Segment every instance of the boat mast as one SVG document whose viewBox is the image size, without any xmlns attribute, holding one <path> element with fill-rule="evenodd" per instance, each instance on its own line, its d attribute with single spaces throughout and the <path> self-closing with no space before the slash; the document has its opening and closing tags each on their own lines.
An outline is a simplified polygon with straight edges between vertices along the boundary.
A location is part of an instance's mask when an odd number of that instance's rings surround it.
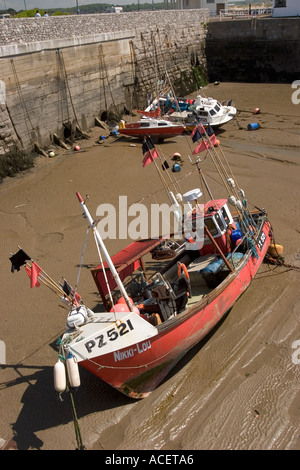
<svg viewBox="0 0 300 470">
<path fill-rule="evenodd" d="M 129 310 L 133 312 L 134 310 L 123 284 L 118 274 L 106 248 L 101 237 L 99 232 L 96 227 L 89 211 L 86 206 L 86 205 L 79 192 L 76 193 L 76 194 L 81 205 L 83 209 L 85 215 L 89 223 L 92 228 L 100 248 L 105 258 L 112 275 L 115 281 L 119 288 L 121 293 L 125 300 Z"/>
</svg>

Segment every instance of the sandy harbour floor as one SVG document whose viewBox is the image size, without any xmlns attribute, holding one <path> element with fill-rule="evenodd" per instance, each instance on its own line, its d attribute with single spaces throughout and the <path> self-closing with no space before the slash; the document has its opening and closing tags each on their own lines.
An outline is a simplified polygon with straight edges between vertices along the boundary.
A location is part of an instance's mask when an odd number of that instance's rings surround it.
<svg viewBox="0 0 300 470">
<path fill-rule="evenodd" d="M 300 340 L 300 270 L 263 264 L 253 282 L 212 335 L 191 351 L 187 355 L 163 383 L 146 400 L 132 401 L 86 371 L 81 371 L 81 386 L 74 396 L 83 444 L 89 450 L 113 451 L 134 450 L 180 451 L 189 450 L 300 450 L 300 353 L 292 347 Z M 5 364 L 0 365 L 0 447 L 13 438 L 6 447 L 22 450 L 75 450 L 77 445 L 69 401 L 67 395 L 62 402 L 53 386 L 53 366 L 57 360 L 56 340 L 64 331 L 66 311 L 58 306 L 57 298 L 45 287 L 30 289 L 29 279 L 24 270 L 11 274 L 9 253 L 18 251 L 18 244 L 57 282 L 63 276 L 74 286 L 87 227 L 75 194 L 89 195 L 88 209 L 94 214 L 98 205 L 105 202 L 118 206 L 118 195 L 127 195 L 129 204 L 140 201 L 158 202 L 164 193 L 154 165 L 142 168 L 141 143 L 132 139 L 108 137 L 102 145 L 96 142 L 103 131 L 96 127 L 90 131 L 91 138 L 80 142 L 81 152 L 58 150 L 55 158 L 38 157 L 36 167 L 25 174 L 4 181 L 0 186 L 1 225 L 0 230 L 0 281 L 2 296 L 0 339 L 6 346 Z M 221 101 L 232 99 L 238 111 L 237 119 L 224 126 L 217 134 L 232 169 L 249 202 L 266 209 L 274 230 L 276 242 L 284 245 L 285 264 L 300 267 L 300 106 L 292 103 L 291 85 L 268 84 L 221 83 L 205 87 L 204 93 Z M 96 247 L 90 237 L 85 256 L 78 289 L 87 305 L 97 307 L 99 296 L 89 269 L 98 264 Z M 178 150 L 184 159 L 181 184 L 184 192 L 198 185 L 198 172 L 192 173 L 189 184 L 183 176 L 193 170 L 187 157 L 187 136 L 181 136 L 157 146 L 159 152 L 167 159 Z M 107 240 L 106 246 L 111 254 L 126 246 L 129 240 Z M 247 123 L 258 122 L 261 127 L 255 131 L 247 131 Z M 215 173 L 209 170 L 205 159 L 205 171 L 213 186 Z M 258 106 L 260 114 L 252 114 Z"/>
</svg>

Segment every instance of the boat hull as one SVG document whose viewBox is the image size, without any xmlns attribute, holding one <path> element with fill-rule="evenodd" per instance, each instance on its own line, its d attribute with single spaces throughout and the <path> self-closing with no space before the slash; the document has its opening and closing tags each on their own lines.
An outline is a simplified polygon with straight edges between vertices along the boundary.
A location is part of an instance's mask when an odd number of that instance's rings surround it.
<svg viewBox="0 0 300 470">
<path fill-rule="evenodd" d="M 255 248 L 257 257 L 251 252 L 247 253 L 238 269 L 229 274 L 226 279 L 201 301 L 184 312 L 158 327 L 158 333 L 154 336 L 141 342 L 108 354 L 96 356 L 92 360 L 82 360 L 80 364 L 104 381 L 124 394 L 136 399 L 145 398 L 160 384 L 170 371 L 190 349 L 205 337 L 231 308 L 237 300 L 250 284 L 264 258 L 271 240 L 271 228 L 269 222 L 265 219 L 259 231 Z"/>
<path fill-rule="evenodd" d="M 145 123 L 135 123 L 127 124 L 123 127 L 119 127 L 119 133 L 126 136 L 144 139 L 144 137 L 149 136 L 157 140 L 162 140 L 180 135 L 185 130 L 185 126 L 181 123 L 177 125 L 164 121 L 165 125 L 159 125 L 159 120 L 157 125 L 149 120 L 145 120 Z M 149 123 L 149 128 L 144 126 Z"/>
</svg>

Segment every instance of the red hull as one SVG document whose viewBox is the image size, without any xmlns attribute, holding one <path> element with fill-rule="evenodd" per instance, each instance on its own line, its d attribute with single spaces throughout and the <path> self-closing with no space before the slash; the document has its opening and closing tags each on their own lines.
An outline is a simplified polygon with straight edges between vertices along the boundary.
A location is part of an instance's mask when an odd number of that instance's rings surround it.
<svg viewBox="0 0 300 470">
<path fill-rule="evenodd" d="M 265 221 L 258 237 L 259 243 L 255 246 L 259 257 L 257 258 L 248 253 L 238 270 L 232 273 L 217 287 L 201 301 L 197 305 L 178 315 L 167 323 L 159 326 L 157 335 L 143 342 L 131 346 L 118 351 L 97 357 L 90 361 L 86 360 L 81 362 L 81 365 L 121 392 L 133 398 L 144 398 L 158 386 L 180 359 L 212 329 L 229 310 L 249 285 L 255 275 L 263 260 L 271 239 L 269 222 Z"/>
<path fill-rule="evenodd" d="M 134 125 L 128 124 L 124 129 L 120 128 L 119 131 L 120 134 L 132 137 L 142 138 L 146 136 L 156 137 L 157 138 L 162 139 L 174 137 L 182 134 L 185 129 L 185 127 L 181 125 L 169 127 L 162 128 L 164 127 L 153 127 L 145 128 Z"/>
</svg>

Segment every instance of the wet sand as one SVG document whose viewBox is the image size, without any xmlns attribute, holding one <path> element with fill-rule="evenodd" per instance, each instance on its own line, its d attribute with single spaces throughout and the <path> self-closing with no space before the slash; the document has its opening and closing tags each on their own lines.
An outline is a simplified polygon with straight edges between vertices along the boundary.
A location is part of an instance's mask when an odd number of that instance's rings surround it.
<svg viewBox="0 0 300 470">
<path fill-rule="evenodd" d="M 145 400 L 133 401 L 122 395 L 86 371 L 81 370 L 81 386 L 74 397 L 83 443 L 87 449 L 100 450 L 247 450 L 300 450 L 300 365 L 293 358 L 293 342 L 300 339 L 300 317 L 299 270 L 263 265 L 252 284 L 213 333 L 187 355 L 158 389 Z M 89 194 L 88 208 L 94 215 L 99 204 L 110 203 L 118 207 L 118 195 L 128 195 L 128 205 L 141 200 L 147 204 L 161 202 L 165 196 L 154 165 L 142 168 L 141 144 L 136 140 L 108 138 L 101 146 L 97 141 L 103 130 L 95 128 L 90 131 L 91 139 L 80 142 L 81 152 L 58 150 L 57 156 L 51 159 L 38 156 L 36 168 L 26 174 L 5 180 L 0 186 L 1 220 L 0 236 L 2 308 L 0 338 L 6 345 L 6 364 L 1 366 L 1 390 L 0 445 L 13 437 L 18 449 L 71 450 L 77 448 L 70 403 L 66 394 L 61 402 L 53 386 L 53 366 L 57 360 L 56 340 L 63 333 L 67 311 L 58 306 L 56 295 L 43 286 L 32 289 L 24 269 L 14 274 L 10 272 L 9 253 L 18 251 L 18 244 L 57 282 L 64 276 L 74 286 L 87 228 L 75 193 Z M 221 101 L 231 99 L 238 110 L 238 118 L 217 132 L 222 148 L 249 202 L 266 209 L 274 229 L 276 242 L 284 245 L 285 264 L 300 267 L 299 235 L 300 231 L 300 106 L 291 102 L 292 88 L 288 85 L 244 84 L 221 83 L 204 88 L 205 95 L 216 97 Z M 185 160 L 180 176 L 183 192 L 199 185 L 198 175 L 186 156 L 191 141 L 189 137 L 180 136 L 157 147 L 161 155 L 168 159 L 177 150 Z M 89 269 L 98 264 L 94 241 L 89 237 L 79 283 L 79 292 L 88 306 L 96 309 L 100 299 Z M 205 159 L 202 166 L 217 198 L 219 187 L 215 182 L 216 173 Z M 127 245 L 128 240 L 107 240 L 106 245 L 111 254 Z M 258 122 L 262 127 L 256 131 L 247 131 L 247 123 Z M 258 106 L 261 112 L 255 116 L 252 111 Z M 184 177 L 192 171 L 190 181 Z"/>
</svg>

